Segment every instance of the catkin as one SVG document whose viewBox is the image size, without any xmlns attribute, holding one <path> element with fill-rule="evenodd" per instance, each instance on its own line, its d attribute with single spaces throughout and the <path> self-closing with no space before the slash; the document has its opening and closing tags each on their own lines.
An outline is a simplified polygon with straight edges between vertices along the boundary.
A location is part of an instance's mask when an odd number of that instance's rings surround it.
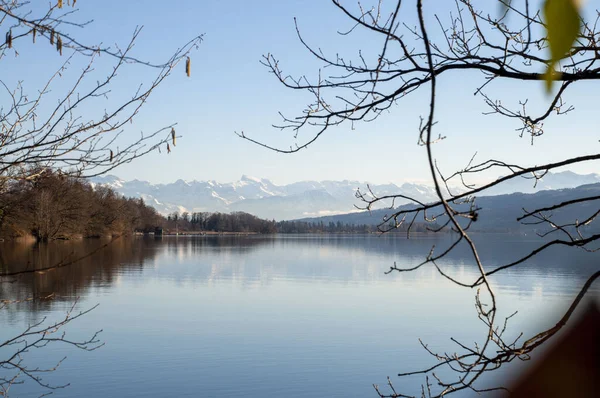
<svg viewBox="0 0 600 398">
<path fill-rule="evenodd" d="M 173 127 L 171 130 L 172 140 L 173 146 L 176 146 L 176 133 Z"/>
<path fill-rule="evenodd" d="M 6 33 L 6 42 L 7 46 L 9 49 L 12 48 L 12 35 L 11 31 L 10 31 Z"/>
<path fill-rule="evenodd" d="M 110 150 L 110 162 L 114 161 L 113 160 L 113 152 L 114 151 Z"/>
<path fill-rule="evenodd" d="M 187 57 L 186 62 L 186 74 L 189 78 L 191 74 L 191 61 L 190 57 Z"/>
<path fill-rule="evenodd" d="M 63 0 L 58 0 L 58 8 L 62 8 L 63 6 Z"/>
<path fill-rule="evenodd" d="M 32 31 L 33 42 L 35 45 L 36 39 L 36 35 L 37 31 L 35 27 L 34 27 Z"/>
<path fill-rule="evenodd" d="M 51 30 L 50 33 L 50 44 L 53 45 L 54 45 L 54 34 L 55 34 L 54 30 Z"/>
<path fill-rule="evenodd" d="M 57 51 L 59 51 L 59 52 L 62 57 L 62 40 L 60 36 L 60 34 L 57 38 L 56 47 L 57 47 Z"/>
</svg>

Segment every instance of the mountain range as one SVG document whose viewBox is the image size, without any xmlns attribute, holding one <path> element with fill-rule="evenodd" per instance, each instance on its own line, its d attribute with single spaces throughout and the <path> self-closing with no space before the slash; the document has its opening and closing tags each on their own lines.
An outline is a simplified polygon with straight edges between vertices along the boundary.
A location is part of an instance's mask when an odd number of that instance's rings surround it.
<svg viewBox="0 0 600 398">
<path fill-rule="evenodd" d="M 266 179 L 255 178 L 243 175 L 238 181 L 226 183 L 211 181 L 188 181 L 180 180 L 166 184 L 153 184 L 147 181 L 134 180 L 126 181 L 116 176 L 108 175 L 92 179 L 92 184 L 99 184 L 111 187 L 117 192 L 129 197 L 139 197 L 165 215 L 174 212 L 223 212 L 244 211 L 265 219 L 286 220 L 358 212 L 357 207 L 362 203 L 356 197 L 357 188 L 366 193 L 367 183 L 356 181 L 305 181 L 282 185 L 277 185 Z M 557 173 L 549 173 L 534 186 L 533 181 L 521 178 L 506 182 L 501 186 L 489 191 L 485 195 L 499 195 L 517 192 L 532 193 L 544 190 L 571 188 L 585 184 L 600 183 L 600 175 L 596 174 L 581 175 L 568 171 Z M 430 202 L 436 199 L 434 188 L 425 184 L 405 183 L 400 185 L 390 184 L 368 184 L 372 191 L 379 196 L 401 193 L 423 202 Z M 395 206 L 406 204 L 407 200 L 397 200 Z M 391 206 L 389 202 L 383 203 L 378 207 Z"/>
</svg>

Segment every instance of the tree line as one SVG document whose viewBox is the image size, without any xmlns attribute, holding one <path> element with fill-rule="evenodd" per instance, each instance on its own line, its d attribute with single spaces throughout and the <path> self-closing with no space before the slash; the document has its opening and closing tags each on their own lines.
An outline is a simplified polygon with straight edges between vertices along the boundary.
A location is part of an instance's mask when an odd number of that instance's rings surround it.
<svg viewBox="0 0 600 398">
<path fill-rule="evenodd" d="M 150 231 L 162 223 L 162 218 L 154 208 L 146 205 L 142 199 L 126 198 L 105 186 L 93 186 L 84 180 L 65 175 L 57 171 L 43 170 L 35 178 L 8 182 L 0 191 L 0 237 L 7 238 L 30 236 L 42 241 L 57 239 L 68 239 L 80 237 L 94 237 L 132 234 L 135 231 Z"/>
<path fill-rule="evenodd" d="M 377 229 L 367 224 L 360 225 L 329 222 L 282 221 L 266 220 L 244 212 L 234 212 L 229 214 L 216 212 L 215 213 L 207 212 L 182 212 L 184 213 L 173 212 L 166 217 L 165 227 L 170 231 L 176 230 L 180 232 L 191 231 L 232 232 L 275 233 L 368 233 L 373 232 Z"/>
<path fill-rule="evenodd" d="M 305 221 L 299 220 L 285 221 L 265 220 L 244 212 L 223 213 L 199 212 L 173 212 L 166 217 L 165 228 L 171 232 L 175 231 L 184 232 L 189 231 L 232 232 L 277 233 L 289 234 L 316 233 L 371 233 L 378 232 L 377 225 L 373 224 L 345 222 L 339 221 Z M 417 232 L 428 232 L 427 226 L 423 223 L 415 223 L 413 230 Z M 396 232 L 407 232 L 407 225 L 400 225 Z"/>
<path fill-rule="evenodd" d="M 173 212 L 164 219 L 164 227 L 171 232 L 175 231 L 182 232 L 188 231 L 231 232 L 277 233 L 276 222 L 262 219 L 250 214 L 242 212 L 234 212 L 229 214 L 217 212 L 212 213 L 210 212 L 182 212 L 181 214 L 177 212 Z"/>
<path fill-rule="evenodd" d="M 277 232 L 282 233 L 379 233 L 380 231 L 378 224 L 372 224 L 349 222 L 335 221 L 316 221 L 281 221 L 276 223 Z M 410 230 L 419 233 L 427 233 L 440 228 L 438 224 L 427 225 L 421 222 L 415 222 Z M 397 233 L 406 233 L 408 230 L 408 225 L 403 224 L 396 226 L 390 223 L 389 225 L 390 231 Z"/>
<path fill-rule="evenodd" d="M 368 233 L 376 231 L 375 227 L 365 224 L 359 225 L 337 222 L 322 223 L 324 222 L 286 221 L 265 220 L 244 212 L 234 212 L 229 214 L 216 212 L 202 212 L 184 213 L 173 212 L 166 217 L 165 227 L 171 232 L 176 230 L 180 232 L 190 231 L 233 232 L 274 233 Z"/>
</svg>

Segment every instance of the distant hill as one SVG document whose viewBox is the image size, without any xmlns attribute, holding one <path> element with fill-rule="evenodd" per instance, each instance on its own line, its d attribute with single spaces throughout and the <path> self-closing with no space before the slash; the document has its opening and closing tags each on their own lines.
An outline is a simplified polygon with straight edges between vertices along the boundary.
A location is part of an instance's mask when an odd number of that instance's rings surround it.
<svg viewBox="0 0 600 398">
<path fill-rule="evenodd" d="M 567 188 L 572 188 L 588 184 L 600 183 L 600 175 L 595 173 L 589 174 L 579 174 L 569 171 L 554 173 L 549 173 L 535 183 L 535 179 L 527 178 L 514 178 L 496 186 L 491 188 L 485 192 L 485 196 L 493 196 L 517 192 L 524 193 L 533 193 L 548 190 L 557 190 Z"/>
<path fill-rule="evenodd" d="M 126 181 L 110 175 L 91 179 L 92 183 L 110 186 L 118 192 L 129 197 L 140 197 L 164 215 L 174 212 L 220 212 L 243 211 L 265 219 L 286 220 L 357 212 L 355 205 L 361 204 L 355 196 L 356 189 L 360 188 L 364 192 L 367 186 L 367 182 L 351 181 L 305 181 L 284 185 L 277 185 L 268 180 L 244 176 L 238 181 L 227 183 L 212 181 L 188 181 L 180 180 L 167 184 L 153 184 L 149 182 L 136 180 Z M 488 191 L 484 195 L 497 195 L 517 192 L 531 193 L 549 189 L 572 188 L 583 184 L 600 183 L 600 175 L 596 174 L 580 175 L 568 171 L 559 173 L 549 173 L 534 186 L 534 181 L 522 178 L 509 181 Z M 432 187 L 423 184 L 405 183 L 400 185 L 392 184 L 370 184 L 371 189 L 379 196 L 401 193 L 407 196 L 411 196 L 423 202 L 435 201 L 436 196 Z M 399 200 L 396 205 L 406 204 L 406 201 Z M 379 208 L 389 204 L 382 204 Z"/>
<path fill-rule="evenodd" d="M 523 208 L 530 211 L 535 209 L 549 206 L 573 199 L 583 197 L 600 196 L 600 183 L 583 185 L 575 188 L 542 191 L 532 194 L 517 193 L 493 196 L 486 196 L 477 198 L 476 203 L 479 208 L 478 221 L 471 226 L 473 231 L 497 232 L 514 232 L 531 233 L 548 230 L 548 226 L 527 225 L 517 222 L 517 218 L 523 214 Z M 326 224 L 330 222 L 346 224 L 367 225 L 378 225 L 386 215 L 392 214 L 395 210 L 387 209 L 380 209 L 369 212 L 362 212 L 314 218 L 303 218 L 298 221 L 317 222 L 322 222 Z M 596 200 L 572 205 L 552 212 L 554 221 L 558 223 L 571 222 L 577 219 L 582 220 L 590 216 L 600 209 L 600 200 Z M 600 222 L 590 224 L 588 230 L 600 232 Z M 396 210 L 414 208 L 414 205 L 408 204 L 396 208 Z M 441 207 L 430 210 L 429 214 L 441 213 Z M 442 224 L 448 219 L 442 216 L 437 222 Z M 416 221 L 423 221 L 422 217 Z M 535 221 L 533 218 L 528 221 Z"/>
</svg>

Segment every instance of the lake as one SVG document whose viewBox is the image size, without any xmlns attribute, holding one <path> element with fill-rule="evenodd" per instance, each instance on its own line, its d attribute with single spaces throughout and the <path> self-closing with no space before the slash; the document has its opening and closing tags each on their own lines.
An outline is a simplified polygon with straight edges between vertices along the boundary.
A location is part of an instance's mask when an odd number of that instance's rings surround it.
<svg viewBox="0 0 600 398">
<path fill-rule="evenodd" d="M 47 265 L 93 253 L 71 266 L 47 272 L 24 275 L 0 283 L 0 299 L 20 299 L 53 295 L 53 299 L 13 304 L 0 311 L 0 341 L 4 341 L 37 320 L 58 321 L 77 299 L 77 311 L 99 307 L 65 327 L 69 339 L 86 338 L 99 330 L 104 346 L 92 353 L 65 346 L 53 345 L 26 353 L 24 359 L 29 366 L 47 366 L 68 357 L 55 372 L 44 375 L 44 382 L 71 385 L 54 392 L 54 397 L 281 397 L 376 397 L 372 384 L 384 385 L 389 375 L 398 389 L 418 395 L 423 378 L 400 379 L 396 374 L 435 364 L 435 360 L 421 348 L 418 339 L 441 351 L 456 351 L 450 336 L 469 343 L 480 341 L 486 330 L 474 313 L 474 291 L 453 285 L 428 266 L 411 273 L 383 274 L 395 261 L 400 268 L 418 264 L 435 244 L 438 249 L 449 244 L 450 236 L 424 236 L 409 240 L 397 235 L 282 235 L 235 237 L 179 237 L 119 239 L 102 249 L 103 241 L 32 243 L 0 242 L 0 269 L 3 273 Z M 509 326 L 514 336 L 523 330 L 527 335 L 555 324 L 589 274 L 598 269 L 600 254 L 565 248 L 548 250 L 519 267 L 504 271 L 493 278 L 502 317 L 519 309 Z M 476 237 L 486 266 L 503 264 L 533 249 L 537 240 L 519 236 L 481 235 Z M 468 282 L 477 272 L 465 248 L 460 247 L 440 264 L 452 275 Z M 11 387 L 11 396 L 35 396 L 44 390 L 29 382 Z M 0 349 L 0 359 L 6 358 L 9 351 Z M 592 295 L 598 297 L 600 289 L 594 285 Z M 7 371 L 0 369 L 0 377 L 8 377 Z M 510 368 L 502 377 L 512 377 Z"/>
</svg>

